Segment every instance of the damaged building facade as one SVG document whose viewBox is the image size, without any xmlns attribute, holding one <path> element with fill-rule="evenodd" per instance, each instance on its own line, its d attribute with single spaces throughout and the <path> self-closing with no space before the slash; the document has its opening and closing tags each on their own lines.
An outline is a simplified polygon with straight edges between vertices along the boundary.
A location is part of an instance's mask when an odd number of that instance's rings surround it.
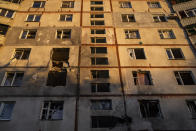
<svg viewBox="0 0 196 131">
<path fill-rule="evenodd" d="M 176 17 L 172 14 L 167 1 L 163 0 L 69 0 L 25 0 L 14 2 L 18 0 L 0 0 L 0 31 L 3 43 L 0 49 L 0 130 L 5 131 L 62 131 L 66 130 L 71 131 L 132 131 L 185 130 L 196 130 L 196 60 L 182 29 L 176 20 Z M 8 9 L 14 11 L 13 16 L 9 19 L 10 14 Z M 7 21 L 12 21 L 10 25 L 6 25 Z"/>
<path fill-rule="evenodd" d="M 173 9 L 179 17 L 181 23 L 185 30 L 187 34 L 190 39 L 190 40 L 194 47 L 196 47 L 196 0 L 169 0 L 173 8 Z"/>
</svg>

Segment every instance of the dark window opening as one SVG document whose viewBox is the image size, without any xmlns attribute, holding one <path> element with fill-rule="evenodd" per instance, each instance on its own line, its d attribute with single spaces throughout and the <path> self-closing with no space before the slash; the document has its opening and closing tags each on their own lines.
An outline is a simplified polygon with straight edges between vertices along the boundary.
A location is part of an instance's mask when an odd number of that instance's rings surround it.
<svg viewBox="0 0 196 131">
<path fill-rule="evenodd" d="M 91 7 L 91 11 L 103 11 L 105 9 L 102 7 Z"/>
<path fill-rule="evenodd" d="M 91 18 L 104 18 L 104 14 L 91 14 Z"/>
<path fill-rule="evenodd" d="M 135 18 L 133 14 L 122 14 L 122 22 L 135 22 Z"/>
<path fill-rule="evenodd" d="M 91 34 L 105 34 L 105 29 L 91 29 Z"/>
<path fill-rule="evenodd" d="M 100 21 L 96 20 L 97 21 L 93 20 L 95 21 L 91 21 L 91 25 L 104 25 L 105 24 L 103 20 L 98 20 Z"/>
<path fill-rule="evenodd" d="M 45 4 L 45 1 L 34 1 L 33 8 L 44 8 Z"/>
<path fill-rule="evenodd" d="M 91 47 L 91 54 L 107 54 L 107 47 Z"/>
<path fill-rule="evenodd" d="M 66 84 L 67 70 L 64 69 L 64 70 L 60 72 L 56 71 L 49 71 L 48 75 L 47 84 L 45 85 L 50 86 L 54 86 L 52 87 L 57 86 L 65 86 Z"/>
<path fill-rule="evenodd" d="M 29 57 L 31 50 L 30 48 L 19 48 L 15 49 L 14 59 L 15 58 L 18 60 L 27 60 Z"/>
<path fill-rule="evenodd" d="M 169 59 L 184 59 L 184 56 L 180 48 L 169 48 L 171 49 L 166 49 L 167 54 Z"/>
<path fill-rule="evenodd" d="M 178 85 L 195 85 L 195 81 L 193 75 L 191 71 L 174 71 L 175 76 L 178 83 Z"/>
<path fill-rule="evenodd" d="M 91 92 L 95 93 L 96 92 L 110 92 L 110 83 L 91 83 Z"/>
<path fill-rule="evenodd" d="M 110 100 L 105 99 L 107 100 L 91 100 L 91 110 L 112 110 L 112 101 Z"/>
<path fill-rule="evenodd" d="M 91 1 L 91 5 L 103 5 L 103 1 Z"/>
<path fill-rule="evenodd" d="M 91 58 L 91 64 L 94 65 L 108 65 L 108 58 L 105 58 L 101 57 L 99 58 Z"/>
<path fill-rule="evenodd" d="M 109 78 L 109 70 L 91 70 L 92 78 Z"/>
<path fill-rule="evenodd" d="M 190 112 L 193 119 L 196 119 L 196 100 L 188 100 L 186 101 L 189 111 Z"/>
<path fill-rule="evenodd" d="M 6 35 L 7 32 L 9 27 L 8 25 L 0 24 L 0 35 Z"/>
<path fill-rule="evenodd" d="M 106 37 L 91 37 L 91 42 L 94 43 L 106 43 Z"/>
<path fill-rule="evenodd" d="M 159 101 L 157 100 L 139 100 L 141 115 L 142 113 L 143 118 L 147 118 L 151 117 L 155 118 L 156 117 L 162 117 L 162 114 L 160 108 Z"/>
</svg>

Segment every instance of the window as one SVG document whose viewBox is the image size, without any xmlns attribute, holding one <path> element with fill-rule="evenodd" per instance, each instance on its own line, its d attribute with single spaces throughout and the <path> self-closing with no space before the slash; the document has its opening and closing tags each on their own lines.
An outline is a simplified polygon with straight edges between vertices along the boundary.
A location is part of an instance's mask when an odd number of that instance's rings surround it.
<svg viewBox="0 0 196 131">
<path fill-rule="evenodd" d="M 1 85 L 4 86 L 13 86 L 11 87 L 17 86 L 21 86 L 22 85 L 22 81 L 24 74 L 24 72 L 6 72 L 3 80 Z"/>
<path fill-rule="evenodd" d="M 91 5 L 103 5 L 103 1 L 91 1 Z"/>
<path fill-rule="evenodd" d="M 20 0 L 4 0 L 2 1 L 7 1 L 13 3 L 17 3 L 18 4 L 22 1 Z"/>
<path fill-rule="evenodd" d="M 190 113 L 191 113 L 193 119 L 196 119 L 196 100 L 187 100 L 186 102 Z"/>
<path fill-rule="evenodd" d="M 107 54 L 107 47 L 90 47 L 91 49 L 91 54 Z"/>
<path fill-rule="evenodd" d="M 62 14 L 64 15 L 60 15 L 60 21 L 67 21 L 71 22 L 72 20 L 73 15 L 71 14 Z"/>
<path fill-rule="evenodd" d="M 92 79 L 93 78 L 109 78 L 109 70 L 91 70 Z"/>
<path fill-rule="evenodd" d="M 132 8 L 131 3 L 127 1 L 121 1 L 119 2 L 120 8 Z"/>
<path fill-rule="evenodd" d="M 91 37 L 91 43 L 106 43 L 106 37 Z"/>
<path fill-rule="evenodd" d="M 52 53 L 52 57 L 51 55 L 52 61 L 52 67 L 59 68 L 63 70 L 64 67 L 65 69 L 65 65 L 69 66 L 69 61 L 68 63 L 69 55 L 69 50 L 71 49 L 67 48 L 53 48 Z"/>
<path fill-rule="evenodd" d="M 165 16 L 166 15 L 153 15 L 154 22 L 167 22 L 167 20 Z"/>
<path fill-rule="evenodd" d="M 147 2 L 147 3 L 150 9 L 151 8 L 161 8 L 161 6 L 159 2 Z"/>
<path fill-rule="evenodd" d="M 62 8 L 74 8 L 74 1 L 63 1 L 62 4 Z"/>
<path fill-rule="evenodd" d="M 70 39 L 71 37 L 71 29 L 64 29 L 60 30 L 57 30 L 57 39 Z"/>
<path fill-rule="evenodd" d="M 1 101 L 0 104 L 0 120 L 10 120 L 11 118 L 11 117 L 15 103 L 15 102 L 8 101 L 4 102 Z"/>
<path fill-rule="evenodd" d="M 92 57 L 91 60 L 91 64 L 94 65 L 108 65 L 108 58 L 102 57 Z"/>
<path fill-rule="evenodd" d="M 139 71 L 132 71 L 133 78 L 134 80 L 134 84 L 137 85 L 153 85 L 150 72 L 148 71 L 143 71 L 137 70 Z"/>
<path fill-rule="evenodd" d="M 92 116 L 91 119 L 92 128 L 110 128 L 114 127 L 117 123 L 118 120 L 114 118 L 116 117 L 111 116 Z"/>
<path fill-rule="evenodd" d="M 103 11 L 105 9 L 102 7 L 91 7 L 91 11 Z"/>
<path fill-rule="evenodd" d="M 192 1 L 190 0 L 171 0 L 172 5 L 173 5 L 185 2 Z"/>
<path fill-rule="evenodd" d="M 91 110 L 112 110 L 112 101 L 111 100 L 107 100 L 103 99 L 105 100 L 91 100 Z"/>
<path fill-rule="evenodd" d="M 91 34 L 105 34 L 105 29 L 91 29 Z"/>
<path fill-rule="evenodd" d="M 91 83 L 91 92 L 95 93 L 96 92 L 110 92 L 110 83 Z"/>
<path fill-rule="evenodd" d="M 91 14 L 91 18 L 104 18 L 104 14 Z"/>
<path fill-rule="evenodd" d="M 166 50 L 166 54 L 167 52 L 168 59 L 173 60 L 185 59 L 184 58 L 184 56 L 181 49 L 179 48 L 169 48 L 167 49 Z"/>
<path fill-rule="evenodd" d="M 131 59 L 145 59 L 145 55 L 144 50 L 143 48 L 130 48 L 132 49 L 128 49 L 128 51 L 130 55 Z"/>
<path fill-rule="evenodd" d="M 185 18 L 191 17 L 195 17 L 196 15 L 196 8 L 191 9 L 187 10 L 179 11 L 179 15 L 180 15 L 182 19 Z"/>
<path fill-rule="evenodd" d="M 45 85 L 50 86 L 54 86 L 52 87 L 59 86 L 65 86 L 66 84 L 67 70 L 65 69 L 63 70 L 59 71 L 61 72 L 55 71 L 49 71 L 48 75 L 47 84 Z"/>
<path fill-rule="evenodd" d="M 175 39 L 175 36 L 172 30 L 158 30 L 159 34 L 161 39 Z"/>
<path fill-rule="evenodd" d="M 63 106 L 64 102 L 62 101 L 44 101 L 43 106 L 42 104 L 41 117 L 40 116 L 41 120 L 62 120 L 63 118 Z"/>
<path fill-rule="evenodd" d="M 0 24 L 0 35 L 6 35 L 7 32 L 9 27 L 8 25 Z"/>
<path fill-rule="evenodd" d="M 135 22 L 135 18 L 133 14 L 124 14 L 120 15 L 122 16 L 122 22 Z"/>
<path fill-rule="evenodd" d="M 11 18 L 13 17 L 14 11 L 6 9 L 0 8 L 0 16 Z"/>
<path fill-rule="evenodd" d="M 178 85 L 195 85 L 195 80 L 193 75 L 191 71 L 174 71 L 175 76 L 178 83 Z"/>
<path fill-rule="evenodd" d="M 103 20 L 92 20 L 91 23 L 91 25 L 104 25 L 105 24 Z"/>
<path fill-rule="evenodd" d="M 41 15 L 39 14 L 30 14 L 32 15 L 28 15 L 27 20 L 27 22 L 39 22 L 41 17 Z"/>
<path fill-rule="evenodd" d="M 21 37 L 21 39 L 35 39 L 37 31 L 38 30 L 32 29 L 26 29 L 28 30 L 23 30 Z"/>
<path fill-rule="evenodd" d="M 140 35 L 138 30 L 125 30 L 125 38 L 128 39 L 140 39 Z"/>
<path fill-rule="evenodd" d="M 159 101 L 157 100 L 139 100 L 140 108 L 141 113 L 143 118 L 151 118 L 162 117 L 161 109 L 160 108 Z"/>
<path fill-rule="evenodd" d="M 12 58 L 16 58 L 18 60 L 27 60 L 29 57 L 31 49 L 29 48 L 16 48 L 15 51 L 14 57 Z"/>
<path fill-rule="evenodd" d="M 191 35 L 196 35 L 196 25 L 189 25 L 191 26 L 187 26 L 186 29 L 188 33 L 188 35 L 193 36 Z"/>
<path fill-rule="evenodd" d="M 45 1 L 34 1 L 33 8 L 44 8 L 45 4 Z"/>
</svg>

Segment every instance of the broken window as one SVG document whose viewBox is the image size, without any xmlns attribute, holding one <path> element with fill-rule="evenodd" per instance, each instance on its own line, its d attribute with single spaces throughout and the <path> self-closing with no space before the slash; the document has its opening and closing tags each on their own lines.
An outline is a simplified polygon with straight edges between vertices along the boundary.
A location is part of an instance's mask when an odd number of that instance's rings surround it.
<svg viewBox="0 0 196 131">
<path fill-rule="evenodd" d="M 94 65 L 108 65 L 108 58 L 102 57 L 92 57 L 91 60 L 91 64 Z"/>
<path fill-rule="evenodd" d="M 8 25 L 0 24 L 0 35 L 6 35 L 7 32 L 9 27 Z"/>
<path fill-rule="evenodd" d="M 71 22 L 72 20 L 73 15 L 71 14 L 61 14 L 60 17 L 60 21 L 67 21 Z"/>
<path fill-rule="evenodd" d="M 11 120 L 11 117 L 15 103 L 16 102 L 7 101 L 3 102 L 5 101 L 0 101 L 0 120 Z"/>
<path fill-rule="evenodd" d="M 21 1 L 22 0 L 4 0 L 2 1 L 7 1 L 13 3 L 19 4 Z"/>
<path fill-rule="evenodd" d="M 32 15 L 28 15 L 27 20 L 27 22 L 39 22 L 41 18 L 41 15 L 39 14 L 30 14 Z"/>
<path fill-rule="evenodd" d="M 92 79 L 93 78 L 109 78 L 109 70 L 91 70 Z"/>
<path fill-rule="evenodd" d="M 104 18 L 104 14 L 91 14 L 91 18 Z"/>
<path fill-rule="evenodd" d="M 157 100 L 139 100 L 140 108 L 141 113 L 143 118 L 151 118 L 162 117 L 161 109 L 160 108 L 159 101 Z"/>
<path fill-rule="evenodd" d="M 105 34 L 105 29 L 91 29 L 91 34 Z"/>
<path fill-rule="evenodd" d="M 33 6 L 33 8 L 44 8 L 46 1 L 34 1 Z"/>
<path fill-rule="evenodd" d="M 124 14 L 120 15 L 122 16 L 122 22 L 135 22 L 135 18 L 133 14 Z"/>
<path fill-rule="evenodd" d="M 90 47 L 91 49 L 91 54 L 107 54 L 107 47 Z"/>
<path fill-rule="evenodd" d="M 42 106 L 41 114 L 40 119 L 43 120 L 62 120 L 63 118 L 63 108 L 64 102 L 62 101 L 44 101 L 43 105 Z"/>
<path fill-rule="evenodd" d="M 138 30 L 125 30 L 125 38 L 128 39 L 140 39 L 140 35 Z"/>
<path fill-rule="evenodd" d="M 175 39 L 175 36 L 172 30 L 158 30 L 159 34 L 161 39 Z"/>
<path fill-rule="evenodd" d="M 175 76 L 178 83 L 178 85 L 195 85 L 196 84 L 195 81 L 194 77 L 191 71 L 174 71 Z"/>
<path fill-rule="evenodd" d="M 103 5 L 103 1 L 91 1 L 91 5 Z"/>
<path fill-rule="evenodd" d="M 3 80 L 1 86 L 10 86 L 14 87 L 21 86 L 22 85 L 22 81 L 24 74 L 24 72 L 6 72 Z"/>
<path fill-rule="evenodd" d="M 131 3 L 127 1 L 121 1 L 119 2 L 120 8 L 132 8 Z"/>
<path fill-rule="evenodd" d="M 112 101 L 107 99 L 105 100 L 106 99 L 102 100 L 91 100 L 91 110 L 112 110 Z"/>
<path fill-rule="evenodd" d="M 159 15 L 153 15 L 154 22 L 167 22 L 167 20 L 165 16 L 166 15 L 161 15 L 163 14 Z"/>
<path fill-rule="evenodd" d="M 106 37 L 91 37 L 91 43 L 106 43 Z"/>
<path fill-rule="evenodd" d="M 37 31 L 36 29 L 26 29 L 28 30 L 23 30 L 22 32 L 21 39 L 35 39 Z"/>
<path fill-rule="evenodd" d="M 71 38 L 71 29 L 60 29 L 62 30 L 57 30 L 57 39 L 67 39 Z"/>
<path fill-rule="evenodd" d="M 91 7 L 91 11 L 103 11 L 105 9 L 102 7 Z"/>
<path fill-rule="evenodd" d="M 161 8 L 161 6 L 159 2 L 147 2 L 147 3 L 150 9 L 151 8 Z"/>
<path fill-rule="evenodd" d="M 130 55 L 131 59 L 146 59 L 145 55 L 144 50 L 143 48 L 130 48 L 132 49 L 128 49 L 128 51 Z"/>
<path fill-rule="evenodd" d="M 91 25 L 105 25 L 104 20 L 91 20 Z"/>
<path fill-rule="evenodd" d="M 62 68 L 63 67 L 63 63 L 70 64 L 68 63 L 69 55 L 69 48 L 53 48 L 52 55 L 52 66 L 55 67 Z"/>
<path fill-rule="evenodd" d="M 187 10 L 179 11 L 179 13 L 182 19 L 185 18 L 191 17 L 195 17 L 196 15 L 196 8 L 191 9 Z"/>
<path fill-rule="evenodd" d="M 179 48 L 167 48 L 166 51 L 168 58 L 169 59 L 174 60 L 175 59 L 176 60 L 180 59 L 184 59 L 184 56 L 181 49 Z"/>
<path fill-rule="evenodd" d="M 115 127 L 115 126 L 118 122 L 119 121 L 116 117 L 110 116 L 91 116 L 91 120 L 92 128 L 110 128 Z"/>
<path fill-rule="evenodd" d="M 16 58 L 18 60 L 27 60 L 29 57 L 31 49 L 29 48 L 16 48 L 15 51 L 14 57 L 12 58 Z"/>
<path fill-rule="evenodd" d="M 67 70 L 63 69 L 65 70 L 61 70 L 60 72 L 56 71 L 49 71 L 47 81 L 47 86 L 54 86 L 52 87 L 59 86 L 65 86 L 66 84 Z"/>
<path fill-rule="evenodd" d="M 14 13 L 14 11 L 6 9 L 0 8 L 0 16 L 9 17 L 7 18 L 12 18 Z"/>
<path fill-rule="evenodd" d="M 137 85 L 153 85 L 150 72 L 148 71 L 132 71 L 133 78 L 134 80 L 134 84 Z"/>
<path fill-rule="evenodd" d="M 189 111 L 190 112 L 193 119 L 196 119 L 196 100 L 188 100 L 186 101 Z"/>
<path fill-rule="evenodd" d="M 91 83 L 91 92 L 95 93 L 96 92 L 110 92 L 110 83 Z"/>
<path fill-rule="evenodd" d="M 62 8 L 74 8 L 74 1 L 63 1 L 62 4 Z"/>
</svg>

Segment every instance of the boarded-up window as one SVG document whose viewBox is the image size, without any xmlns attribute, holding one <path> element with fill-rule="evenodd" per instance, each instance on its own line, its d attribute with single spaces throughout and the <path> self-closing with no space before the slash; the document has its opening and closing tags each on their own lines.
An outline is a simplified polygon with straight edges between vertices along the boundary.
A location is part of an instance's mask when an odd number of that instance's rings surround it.
<svg viewBox="0 0 196 131">
<path fill-rule="evenodd" d="M 53 71 L 49 71 L 48 76 L 47 82 L 47 86 L 65 86 L 66 85 L 66 81 L 67 71 L 65 70 L 61 72 Z"/>
<path fill-rule="evenodd" d="M 153 85 L 150 73 L 149 71 L 144 71 L 136 72 L 138 71 L 133 71 L 132 73 L 134 80 L 134 84 L 137 85 Z"/>
</svg>

